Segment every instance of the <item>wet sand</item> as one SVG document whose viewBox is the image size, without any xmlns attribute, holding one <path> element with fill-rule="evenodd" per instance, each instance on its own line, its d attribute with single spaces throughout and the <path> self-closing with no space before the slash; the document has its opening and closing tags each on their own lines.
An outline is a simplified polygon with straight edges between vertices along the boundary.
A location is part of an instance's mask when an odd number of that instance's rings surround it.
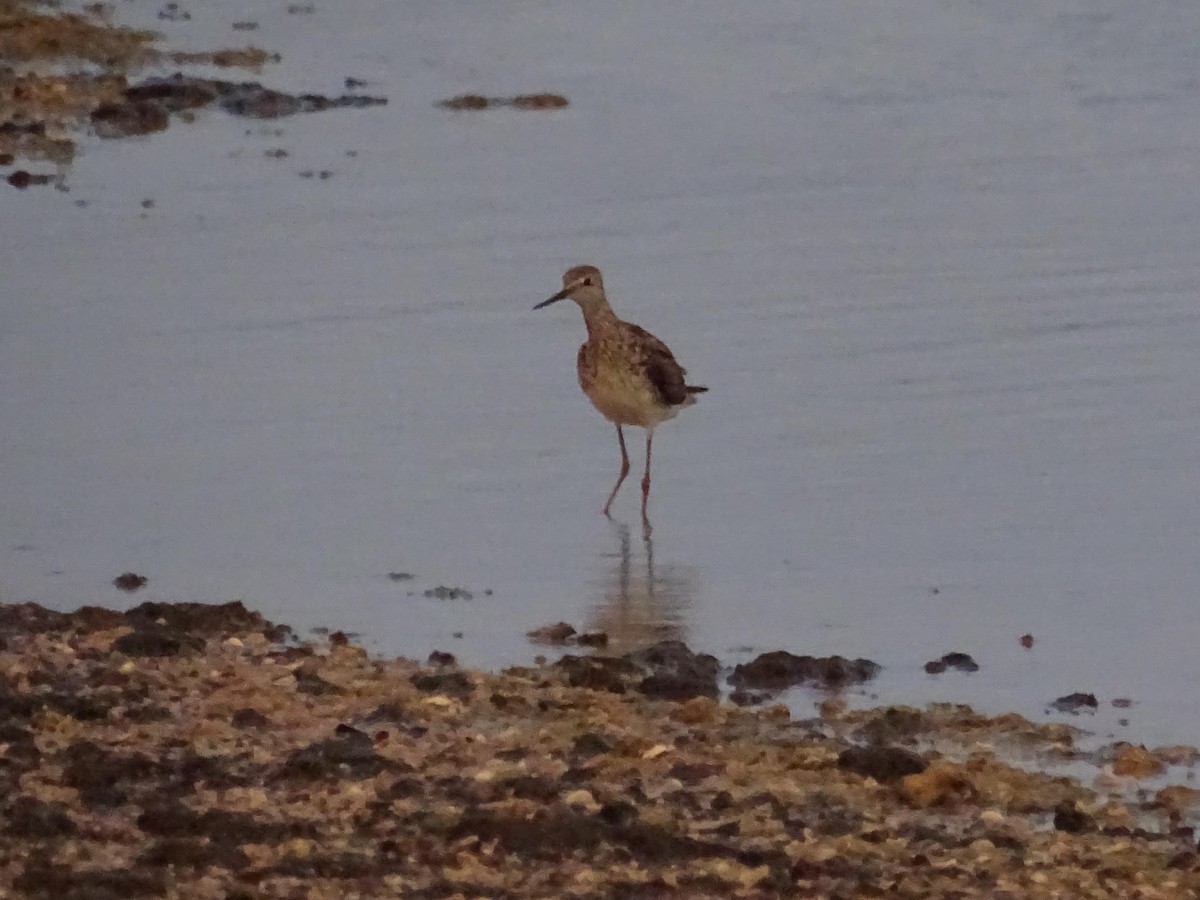
<svg viewBox="0 0 1200 900">
<path fill-rule="evenodd" d="M 92 607 L 65 615 L 31 604 L 0 606 L 0 889 L 30 898 L 485 897 L 1062 897 L 1179 898 L 1200 891 L 1200 859 L 1185 813 L 1199 792 L 1179 785 L 1143 802 L 1112 800 L 1071 778 L 1004 761 L 1017 748 L 1030 760 L 1070 759 L 1076 732 L 1064 725 L 1036 725 L 1015 715 L 987 718 L 960 706 L 849 712 L 835 695 L 812 720 L 795 720 L 780 704 L 744 709 L 715 697 L 719 663 L 672 641 L 627 656 L 567 656 L 557 663 L 490 674 L 461 667 L 446 653 L 426 663 L 373 657 L 339 633 L 307 644 L 240 605 L 144 604 L 123 613 Z"/>
</svg>

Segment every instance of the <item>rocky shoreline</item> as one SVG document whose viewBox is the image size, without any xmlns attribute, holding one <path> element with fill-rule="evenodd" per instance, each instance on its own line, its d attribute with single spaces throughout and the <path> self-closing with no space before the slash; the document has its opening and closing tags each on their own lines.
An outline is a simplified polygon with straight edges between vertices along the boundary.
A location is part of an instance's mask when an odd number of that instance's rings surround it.
<svg viewBox="0 0 1200 900">
<path fill-rule="evenodd" d="M 234 116 L 265 120 L 335 108 L 360 108 L 384 104 L 387 98 L 353 94 L 330 97 L 312 94 L 295 95 L 267 88 L 257 81 L 235 82 L 184 74 L 138 76 L 147 70 L 168 71 L 175 66 L 201 66 L 258 71 L 279 57 L 254 45 L 205 51 L 170 51 L 158 46 L 160 35 L 112 23 L 113 6 L 103 3 L 90 4 L 81 15 L 29 0 L 0 0 L 0 170 L 12 166 L 4 178 L 14 188 L 63 183 L 64 169 L 74 161 L 80 137 L 89 131 L 104 139 L 136 137 L 162 131 L 173 122 L 188 122 L 203 108 L 212 107 Z M 22 166 L 41 168 L 52 164 L 52 171 L 30 171 Z M 348 78 L 346 88 L 362 86 Z"/>
<path fill-rule="evenodd" d="M 959 705 L 850 711 L 834 695 L 811 720 L 795 720 L 783 705 L 740 708 L 707 689 L 715 661 L 672 641 L 619 658 L 599 651 L 495 674 L 461 668 L 450 654 L 434 654 L 427 663 L 374 658 L 339 633 L 308 644 L 238 604 L 144 604 L 124 613 L 92 607 L 65 615 L 31 604 L 0 606 L 0 895 L 62 900 L 152 897 L 209 898 L 396 896 L 410 897 L 1069 897 L 1182 898 L 1200 893 L 1200 861 L 1188 815 L 1197 790 L 1175 785 L 1146 798 L 1115 799 L 1037 764 L 1014 766 L 1004 748 L 1020 747 L 1029 760 L 1070 760 L 1075 752 L 1075 730 L 1014 716 L 985 717 Z"/>
</svg>

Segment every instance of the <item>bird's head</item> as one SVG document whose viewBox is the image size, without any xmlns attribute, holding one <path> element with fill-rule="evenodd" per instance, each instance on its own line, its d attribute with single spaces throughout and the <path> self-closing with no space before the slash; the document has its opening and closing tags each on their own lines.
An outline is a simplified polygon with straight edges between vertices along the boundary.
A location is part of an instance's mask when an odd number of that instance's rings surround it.
<svg viewBox="0 0 1200 900">
<path fill-rule="evenodd" d="M 534 309 L 540 309 L 566 298 L 573 300 L 586 312 L 607 302 L 606 301 L 601 273 L 596 267 L 588 265 L 580 265 L 567 270 L 563 276 L 563 288 L 550 298 L 536 305 Z"/>
</svg>

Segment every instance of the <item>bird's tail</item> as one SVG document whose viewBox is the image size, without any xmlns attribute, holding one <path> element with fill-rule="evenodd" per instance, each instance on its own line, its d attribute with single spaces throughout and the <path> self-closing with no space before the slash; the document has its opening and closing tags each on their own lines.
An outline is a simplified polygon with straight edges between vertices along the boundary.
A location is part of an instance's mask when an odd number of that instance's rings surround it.
<svg viewBox="0 0 1200 900">
<path fill-rule="evenodd" d="M 688 394 L 698 394 L 707 392 L 708 388 L 705 386 L 697 386 L 687 385 L 685 388 Z"/>
</svg>

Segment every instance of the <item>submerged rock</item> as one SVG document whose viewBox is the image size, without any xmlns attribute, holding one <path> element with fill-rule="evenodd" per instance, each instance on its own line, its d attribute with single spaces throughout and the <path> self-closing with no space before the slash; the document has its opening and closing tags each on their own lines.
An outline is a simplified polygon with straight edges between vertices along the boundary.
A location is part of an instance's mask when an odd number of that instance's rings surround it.
<svg viewBox="0 0 1200 900">
<path fill-rule="evenodd" d="M 125 101 L 127 102 L 107 103 L 97 107 L 91 112 L 91 120 L 96 134 L 101 138 L 112 139 L 143 135 L 165 130 L 169 123 L 168 111 L 157 103 Z"/>
<path fill-rule="evenodd" d="M 750 662 L 737 665 L 727 681 L 740 688 L 779 690 L 802 684 L 831 688 L 866 682 L 875 677 L 881 668 L 876 662 L 862 658 L 851 660 L 837 655 L 829 657 L 800 656 L 781 650 L 762 654 Z"/>
<path fill-rule="evenodd" d="M 570 642 L 576 636 L 576 629 L 567 622 L 558 622 L 545 625 L 534 629 L 527 632 L 527 638 L 534 643 L 553 645 L 564 645 Z"/>
<path fill-rule="evenodd" d="M 1098 707 L 1098 701 L 1094 693 L 1075 692 L 1058 698 L 1049 705 L 1058 712 L 1077 713 L 1085 709 L 1095 711 Z"/>
<path fill-rule="evenodd" d="M 463 94 L 440 101 L 435 105 L 444 109 L 460 111 L 467 111 L 506 107 L 529 110 L 561 109 L 569 105 L 568 99 L 560 94 L 544 93 L 525 94 L 506 97 L 491 97 L 479 94 Z"/>
<path fill-rule="evenodd" d="M 119 589 L 131 593 L 136 591 L 145 586 L 148 582 L 148 578 L 142 575 L 128 571 L 114 578 L 113 585 Z"/>
<path fill-rule="evenodd" d="M 312 94 L 290 94 L 270 89 L 257 82 L 236 82 L 192 77 L 177 73 L 169 77 L 148 79 L 124 89 L 122 100 L 101 104 L 92 111 L 91 120 L 98 135 L 106 139 L 148 134 L 167 129 L 171 115 L 215 105 L 233 115 L 262 119 L 270 119 L 337 108 L 360 108 L 386 104 L 386 98 L 347 94 L 335 97 Z"/>
<path fill-rule="evenodd" d="M 699 696 L 715 697 L 719 695 L 717 676 L 721 665 L 713 655 L 693 653 L 683 642 L 676 640 L 666 640 L 628 655 L 629 660 L 649 670 L 649 674 L 639 682 L 636 689 L 648 697 L 680 701 Z"/>
<path fill-rule="evenodd" d="M 975 672 L 979 670 L 979 666 L 969 654 L 958 652 L 944 654 L 940 659 L 927 662 L 924 667 L 925 671 L 930 674 L 939 674 L 949 669 L 955 669 L 966 672 Z"/>
</svg>

